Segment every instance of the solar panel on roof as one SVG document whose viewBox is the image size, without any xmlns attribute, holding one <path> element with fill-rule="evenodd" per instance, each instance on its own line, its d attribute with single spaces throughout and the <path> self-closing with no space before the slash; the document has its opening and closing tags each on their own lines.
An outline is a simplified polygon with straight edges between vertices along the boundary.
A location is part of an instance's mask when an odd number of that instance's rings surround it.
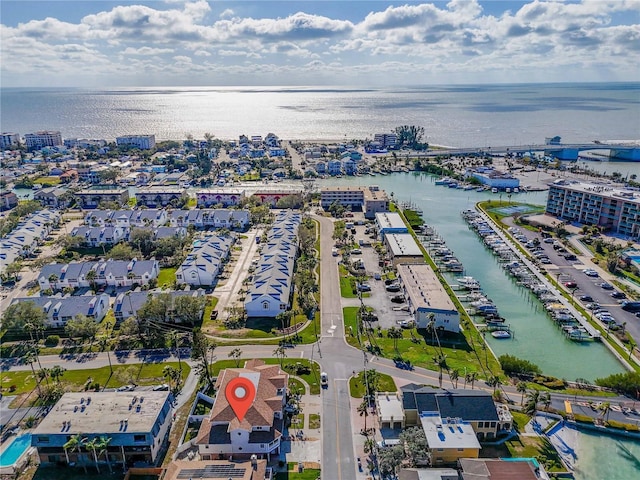
<svg viewBox="0 0 640 480">
<path fill-rule="evenodd" d="M 241 478 L 245 476 L 246 468 L 236 468 L 236 466 L 232 464 L 225 465 L 208 465 L 203 468 L 184 469 L 179 472 L 177 479 L 187 479 L 191 478 L 198 479 L 218 479 Z"/>
</svg>

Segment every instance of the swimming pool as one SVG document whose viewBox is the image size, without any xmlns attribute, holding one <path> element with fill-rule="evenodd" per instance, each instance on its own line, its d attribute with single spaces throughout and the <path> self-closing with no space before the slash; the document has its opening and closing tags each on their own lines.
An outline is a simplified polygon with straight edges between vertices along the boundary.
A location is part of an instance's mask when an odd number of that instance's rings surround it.
<svg viewBox="0 0 640 480">
<path fill-rule="evenodd" d="M 26 434 L 15 438 L 9 446 L 0 453 L 0 467 L 4 467 L 13 466 L 20 458 L 31 446 L 31 434 Z"/>
<path fill-rule="evenodd" d="M 515 457 L 517 458 L 512 457 L 510 458 L 501 458 L 502 461 L 509 462 L 528 462 L 532 464 L 535 468 L 539 468 L 539 464 L 536 458 L 529 458 Z"/>
</svg>

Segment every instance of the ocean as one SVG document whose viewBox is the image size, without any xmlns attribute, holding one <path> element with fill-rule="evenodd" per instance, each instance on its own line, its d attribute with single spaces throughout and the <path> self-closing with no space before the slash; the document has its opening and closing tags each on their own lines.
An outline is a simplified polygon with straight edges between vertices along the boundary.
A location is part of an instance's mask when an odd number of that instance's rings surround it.
<svg viewBox="0 0 640 480">
<path fill-rule="evenodd" d="M 640 139 L 640 83 L 549 84 L 429 86 L 391 88 L 265 87 L 197 87 L 80 89 L 40 88 L 4 88 L 0 90 L 0 127 L 3 132 L 27 133 L 42 129 L 60 130 L 64 138 L 100 138 L 111 140 L 120 135 L 150 133 L 159 140 L 182 139 L 189 133 L 200 139 L 206 131 L 221 139 L 234 139 L 243 134 L 264 136 L 271 131 L 286 140 L 302 139 L 346 140 L 372 138 L 375 133 L 388 132 L 400 125 L 414 125 L 424 127 L 426 142 L 461 147 L 515 144 L 522 145 L 543 143 L 546 137 L 560 135 L 563 142 L 580 142 Z"/>
</svg>

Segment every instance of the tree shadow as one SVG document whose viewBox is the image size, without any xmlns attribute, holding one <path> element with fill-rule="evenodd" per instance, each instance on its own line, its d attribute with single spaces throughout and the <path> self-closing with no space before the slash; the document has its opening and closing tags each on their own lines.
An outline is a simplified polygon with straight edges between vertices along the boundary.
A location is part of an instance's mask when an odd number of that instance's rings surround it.
<svg viewBox="0 0 640 480">
<path fill-rule="evenodd" d="M 415 330 L 423 339 L 426 344 L 433 347 L 437 347 L 439 342 L 441 347 L 448 348 L 454 348 L 457 350 L 461 350 L 468 353 L 473 350 L 463 333 L 455 333 L 442 330 L 438 330 L 437 335 L 438 340 L 436 340 L 436 335 L 431 332 L 431 330 L 424 328 L 419 328 Z"/>
</svg>

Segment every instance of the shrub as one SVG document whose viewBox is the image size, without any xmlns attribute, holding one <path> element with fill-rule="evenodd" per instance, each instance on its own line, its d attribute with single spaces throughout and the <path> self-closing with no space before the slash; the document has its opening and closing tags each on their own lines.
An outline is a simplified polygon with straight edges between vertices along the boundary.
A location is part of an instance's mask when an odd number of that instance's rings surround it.
<svg viewBox="0 0 640 480">
<path fill-rule="evenodd" d="M 49 335 L 45 340 L 45 346 L 49 347 L 53 347 L 57 346 L 61 338 L 57 335 Z"/>
<path fill-rule="evenodd" d="M 539 367 L 531 362 L 516 357 L 512 355 L 505 354 L 500 356 L 498 359 L 505 374 L 510 375 L 535 374 L 539 374 L 541 371 Z"/>
</svg>

